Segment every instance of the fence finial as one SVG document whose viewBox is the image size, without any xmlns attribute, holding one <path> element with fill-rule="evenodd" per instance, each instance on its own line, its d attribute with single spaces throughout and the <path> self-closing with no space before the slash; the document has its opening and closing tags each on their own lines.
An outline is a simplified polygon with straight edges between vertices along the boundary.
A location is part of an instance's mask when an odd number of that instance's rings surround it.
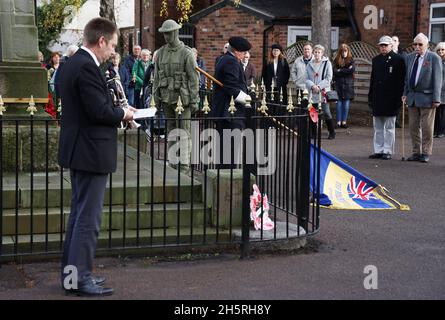
<svg viewBox="0 0 445 320">
<path fill-rule="evenodd" d="M 152 94 L 150 101 L 150 107 L 151 109 L 156 108 L 156 104 L 154 100 L 154 95 Z"/>
<path fill-rule="evenodd" d="M 209 104 L 208 99 L 206 94 L 205 96 L 203 105 L 203 109 L 202 109 L 204 113 L 205 114 L 207 115 L 211 110 L 209 106 Z"/>
<path fill-rule="evenodd" d="M 261 113 L 265 114 L 268 109 L 266 101 L 266 96 L 267 95 L 263 94 L 263 98 L 261 103 L 261 107 L 258 109 Z"/>
<path fill-rule="evenodd" d="M 177 107 L 175 110 L 175 112 L 179 115 L 181 115 L 184 110 L 181 99 L 180 95 L 178 98 Z"/>
<path fill-rule="evenodd" d="M 291 113 L 294 111 L 295 107 L 293 105 L 292 92 L 291 87 L 289 87 L 288 92 L 288 105 L 287 110 L 290 114 Z"/>
<path fill-rule="evenodd" d="M 27 108 L 27 112 L 29 112 L 32 117 L 36 111 L 37 113 L 37 108 L 35 106 L 35 102 L 33 96 L 34 95 L 31 95 L 29 103 L 29 107 Z"/>
<path fill-rule="evenodd" d="M 232 95 L 231 100 L 229 106 L 228 112 L 229 111 L 232 115 L 235 113 L 237 109 L 236 110 L 234 99 Z"/>
<path fill-rule="evenodd" d="M 3 116 L 3 112 L 6 112 L 6 107 L 5 109 L 4 104 L 1 94 L 0 97 L 0 116 Z"/>
</svg>

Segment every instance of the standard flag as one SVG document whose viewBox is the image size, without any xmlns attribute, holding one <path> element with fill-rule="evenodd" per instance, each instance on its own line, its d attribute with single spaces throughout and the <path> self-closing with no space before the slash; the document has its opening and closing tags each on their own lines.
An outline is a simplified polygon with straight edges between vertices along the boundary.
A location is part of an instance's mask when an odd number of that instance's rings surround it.
<svg viewBox="0 0 445 320">
<path fill-rule="evenodd" d="M 403 210 L 410 210 L 409 206 L 401 204 L 388 195 L 385 188 L 362 174 L 345 163 L 335 157 L 322 149 L 320 151 L 320 205 L 333 209 L 366 210 L 398 209 Z M 316 182 L 313 181 L 316 174 L 316 166 L 315 147 L 311 144 L 311 192 L 316 199 L 317 187 Z"/>
</svg>

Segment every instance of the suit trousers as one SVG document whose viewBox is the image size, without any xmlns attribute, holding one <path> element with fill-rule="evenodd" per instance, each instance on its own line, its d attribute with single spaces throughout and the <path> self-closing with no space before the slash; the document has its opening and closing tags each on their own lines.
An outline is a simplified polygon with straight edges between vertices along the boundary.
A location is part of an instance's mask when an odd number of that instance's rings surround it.
<svg viewBox="0 0 445 320">
<path fill-rule="evenodd" d="M 395 126 L 396 116 L 389 117 L 391 116 L 385 117 L 375 116 L 373 117 L 374 133 L 374 153 L 379 154 L 394 154 L 395 136 Z"/>
<path fill-rule="evenodd" d="M 70 173 L 71 179 L 72 194 L 71 201 L 71 210 L 65 240 L 62 261 L 62 284 L 64 278 L 63 271 L 65 266 L 69 265 L 77 268 L 79 284 L 87 283 L 91 278 L 97 241 L 100 229 L 105 189 L 108 178 L 108 174 L 99 174 L 76 170 L 72 169 Z"/>
<path fill-rule="evenodd" d="M 413 154 L 420 154 L 431 155 L 433 147 L 433 140 L 434 122 L 436 109 L 432 108 L 422 107 L 408 107 L 409 125 L 410 133 L 412 142 Z"/>
</svg>

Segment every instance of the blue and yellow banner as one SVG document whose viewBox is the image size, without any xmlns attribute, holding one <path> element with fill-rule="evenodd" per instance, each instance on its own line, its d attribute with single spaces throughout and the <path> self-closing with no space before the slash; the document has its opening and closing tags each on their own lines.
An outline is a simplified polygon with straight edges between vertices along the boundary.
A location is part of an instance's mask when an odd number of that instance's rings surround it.
<svg viewBox="0 0 445 320">
<path fill-rule="evenodd" d="M 401 204 L 387 195 L 386 189 L 329 153 L 321 149 L 320 162 L 320 205 L 332 209 L 365 210 L 378 210 L 391 209 L 410 210 L 409 206 Z M 316 163 L 314 159 L 315 147 L 311 144 L 311 191 L 314 195 L 317 191 L 317 186 L 313 179 L 315 173 Z"/>
</svg>

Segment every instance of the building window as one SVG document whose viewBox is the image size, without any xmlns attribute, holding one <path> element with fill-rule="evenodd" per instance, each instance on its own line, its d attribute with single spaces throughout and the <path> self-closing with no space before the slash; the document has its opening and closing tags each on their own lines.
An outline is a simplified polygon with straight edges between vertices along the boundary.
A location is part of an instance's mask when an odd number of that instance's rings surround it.
<svg viewBox="0 0 445 320">
<path fill-rule="evenodd" d="M 296 42 L 300 41 L 305 40 L 311 41 L 312 37 L 312 28 L 309 26 L 288 26 L 288 41 L 287 45 L 290 46 Z M 331 50 L 338 50 L 339 40 L 339 27 L 331 27 Z"/>
<path fill-rule="evenodd" d="M 436 43 L 443 41 L 445 38 L 445 2 L 441 3 L 432 4 L 430 10 L 430 32 L 429 37 L 431 42 Z"/>
</svg>

